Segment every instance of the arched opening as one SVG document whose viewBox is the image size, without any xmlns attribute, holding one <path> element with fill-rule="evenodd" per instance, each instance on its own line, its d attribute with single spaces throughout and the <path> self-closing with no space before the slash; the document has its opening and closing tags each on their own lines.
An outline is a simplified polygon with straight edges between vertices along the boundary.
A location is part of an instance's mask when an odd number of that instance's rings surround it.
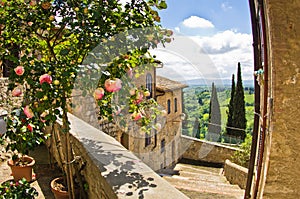
<svg viewBox="0 0 300 199">
<path fill-rule="evenodd" d="M 253 198 L 257 197 L 258 190 L 260 182 L 260 178 L 263 160 L 264 148 L 266 125 L 267 118 L 263 117 L 262 121 L 260 124 L 261 109 L 261 91 L 260 78 L 264 78 L 264 83 L 262 87 L 263 91 L 262 105 L 263 105 L 262 115 L 266 115 L 267 113 L 268 82 L 268 61 L 266 43 L 266 30 L 264 6 L 264 2 L 257 0 L 249 0 L 251 19 L 253 39 L 254 65 L 255 81 L 254 79 L 255 90 L 254 109 L 254 113 L 253 133 L 251 151 L 249 164 L 248 169 L 248 175 L 246 188 L 245 193 L 245 198 L 251 198 L 251 188 L 253 191 Z M 256 174 L 256 181 L 253 185 L 253 178 L 255 172 Z M 260 69 L 263 73 L 259 73 Z M 256 163 L 257 167 L 254 167 Z M 251 186 L 255 185 L 255 187 Z"/>
<path fill-rule="evenodd" d="M 249 2 L 250 7 L 251 21 L 248 22 L 252 24 L 252 31 L 251 40 L 253 38 L 253 54 L 250 59 L 253 60 L 253 56 L 254 54 L 254 62 L 251 66 L 250 70 L 252 74 L 260 69 L 263 71 L 266 66 L 267 55 L 265 45 L 264 20 L 264 13 L 262 9 L 263 5 L 262 6 L 263 2 L 259 0 L 249 0 L 248 4 Z M 253 97 L 253 108 L 251 111 L 251 116 L 253 122 L 249 128 L 253 137 L 252 138 L 252 145 L 251 149 L 252 153 L 250 160 L 248 180 L 247 189 L 244 196 L 248 195 L 252 185 L 254 168 L 253 168 L 256 161 L 259 157 L 255 155 L 259 138 L 259 137 L 264 135 L 258 133 L 264 133 L 265 124 L 263 126 L 263 120 L 260 127 L 260 105 L 261 104 L 260 100 L 262 100 L 262 104 L 266 102 L 266 98 L 260 98 L 260 93 L 261 88 L 266 89 L 259 85 L 259 75 L 258 75 L 251 79 L 254 89 L 250 91 L 255 92 L 255 94 L 251 96 Z M 204 123 L 209 123 L 209 121 L 200 120 L 200 130 L 207 128 Z M 205 103 L 204 97 L 201 99 L 197 99 L 199 104 L 203 107 Z M 195 111 L 195 107 L 184 104 L 185 109 L 190 109 L 191 111 Z M 208 109 L 202 112 L 204 116 L 208 118 L 209 113 Z M 201 92 L 206 98 L 207 92 L 204 88 Z M 224 8 L 231 9 L 229 5 L 223 4 Z M 263 147 L 260 145 L 258 150 L 263 152 Z M 174 112 L 176 104 L 174 99 L 174 105 L 172 105 L 172 109 L 174 106 Z M 214 51 L 213 46 L 208 50 Z M 192 17 L 188 19 L 196 19 L 196 17 Z M 193 96 L 197 92 L 192 92 L 191 92 Z M 226 49 L 223 45 L 222 51 Z M 203 136 L 199 138 L 205 138 L 205 133 Z M 178 27 L 178 31 L 180 29 L 183 27 Z M 187 114 L 191 119 L 196 117 L 191 117 Z M 210 45 L 216 44 L 211 42 Z M 267 71 L 262 76 L 266 75 Z M 261 171 L 256 170 L 257 173 Z M 221 51 L 217 52 L 221 54 Z M 259 153 L 260 156 L 263 153 Z M 249 13 L 249 6 L 248 9 L 248 13 Z M 184 101 L 187 102 L 186 98 Z M 191 123 L 195 121 L 194 119 Z M 188 20 L 185 21 L 188 23 Z M 224 123 L 221 124 L 224 126 Z M 261 129 L 261 132 L 258 130 Z M 191 26 L 194 24 L 190 24 Z M 226 41 L 223 42 L 226 43 Z M 264 109 L 261 110 L 264 111 Z"/>
<path fill-rule="evenodd" d="M 151 98 L 153 95 L 153 87 L 152 86 L 153 82 L 152 78 L 153 79 L 151 74 L 149 73 L 147 73 L 146 78 L 146 87 L 150 93 L 150 95 L 146 98 Z"/>
</svg>

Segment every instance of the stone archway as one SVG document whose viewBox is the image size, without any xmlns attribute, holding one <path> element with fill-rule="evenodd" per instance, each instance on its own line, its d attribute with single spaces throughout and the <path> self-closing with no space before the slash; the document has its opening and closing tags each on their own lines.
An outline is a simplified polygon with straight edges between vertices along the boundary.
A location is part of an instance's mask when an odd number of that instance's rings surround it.
<svg viewBox="0 0 300 199">
<path fill-rule="evenodd" d="M 258 2 L 264 9 L 263 21 L 265 19 L 265 36 L 264 71 L 264 85 L 261 90 L 260 94 L 261 98 L 259 120 L 260 132 L 264 133 L 262 141 L 258 138 L 258 146 L 264 146 L 262 151 L 263 153 L 256 152 L 255 162 L 258 163 L 261 159 L 262 165 L 258 164 L 258 168 L 254 168 L 255 171 L 261 170 L 260 175 L 254 175 L 250 192 L 252 198 L 282 198 L 289 199 L 300 198 L 300 155 L 299 151 L 300 147 L 300 139 L 298 127 L 300 126 L 300 94 L 299 96 L 300 88 L 300 25 L 300 1 L 288 0 L 289 1 L 273 0 L 255 0 L 256 6 Z M 248 194 L 245 198 L 249 198 Z"/>
</svg>

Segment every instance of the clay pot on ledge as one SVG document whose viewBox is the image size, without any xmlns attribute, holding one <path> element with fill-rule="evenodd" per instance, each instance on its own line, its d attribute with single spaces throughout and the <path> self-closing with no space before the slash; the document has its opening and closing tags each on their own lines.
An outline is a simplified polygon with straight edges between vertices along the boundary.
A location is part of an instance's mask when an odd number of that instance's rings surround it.
<svg viewBox="0 0 300 199">
<path fill-rule="evenodd" d="M 14 180 L 14 181 L 18 181 L 24 178 L 29 182 L 30 182 L 36 179 L 33 176 L 33 174 L 32 169 L 35 163 L 35 159 L 29 156 L 23 156 L 15 160 L 11 159 L 7 161 L 8 166 L 10 166 Z"/>
<path fill-rule="evenodd" d="M 62 177 L 58 177 L 58 178 L 53 179 L 50 184 L 52 193 L 54 194 L 55 199 L 69 199 L 69 195 L 68 191 L 64 190 L 65 188 L 64 184 L 63 186 L 64 179 Z"/>
</svg>

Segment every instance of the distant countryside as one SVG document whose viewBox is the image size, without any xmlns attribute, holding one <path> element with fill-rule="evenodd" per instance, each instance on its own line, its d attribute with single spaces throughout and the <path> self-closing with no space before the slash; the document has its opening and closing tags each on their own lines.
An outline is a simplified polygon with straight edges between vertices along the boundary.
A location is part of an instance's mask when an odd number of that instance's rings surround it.
<svg viewBox="0 0 300 199">
<path fill-rule="evenodd" d="M 206 136 L 208 129 L 210 105 L 211 93 L 211 87 L 202 85 L 196 86 L 195 85 L 184 89 L 184 111 L 186 115 L 186 119 L 183 125 L 183 130 L 181 134 L 202 139 L 210 140 L 210 136 Z M 227 119 L 228 106 L 230 99 L 231 90 L 231 86 L 216 86 L 217 93 L 218 99 L 220 105 L 221 117 L 221 137 L 217 140 L 224 143 L 240 144 L 240 141 L 229 138 L 225 136 L 226 127 Z M 246 133 L 252 135 L 252 131 L 254 112 L 254 88 L 252 85 L 246 86 L 248 85 L 244 86 L 245 107 L 247 124 Z"/>
</svg>

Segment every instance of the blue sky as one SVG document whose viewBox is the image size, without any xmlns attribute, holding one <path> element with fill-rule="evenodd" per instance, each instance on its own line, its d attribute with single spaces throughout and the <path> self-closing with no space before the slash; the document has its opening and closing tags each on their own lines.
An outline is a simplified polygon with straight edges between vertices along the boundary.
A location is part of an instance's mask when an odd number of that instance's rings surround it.
<svg viewBox="0 0 300 199">
<path fill-rule="evenodd" d="M 209 79 L 231 79 L 232 74 L 236 74 L 237 63 L 240 62 L 242 67 L 243 80 L 249 80 L 253 79 L 253 63 L 252 40 L 250 18 L 248 0 L 166 0 L 168 5 L 166 10 L 159 11 L 161 19 L 162 27 L 174 30 L 174 41 L 165 47 L 160 47 L 152 52 L 164 63 L 164 67 L 158 70 L 158 74 L 176 80 L 183 80 L 204 78 Z"/>
<path fill-rule="evenodd" d="M 165 10 L 160 11 L 161 21 L 163 26 L 167 28 L 174 29 L 178 27 L 182 26 L 182 22 L 192 16 L 196 16 L 207 20 L 213 23 L 217 31 L 222 31 L 232 29 L 245 33 L 251 33 L 250 18 L 248 0 L 167 0 L 168 8 Z M 184 32 L 187 34 L 189 32 Z"/>
</svg>

